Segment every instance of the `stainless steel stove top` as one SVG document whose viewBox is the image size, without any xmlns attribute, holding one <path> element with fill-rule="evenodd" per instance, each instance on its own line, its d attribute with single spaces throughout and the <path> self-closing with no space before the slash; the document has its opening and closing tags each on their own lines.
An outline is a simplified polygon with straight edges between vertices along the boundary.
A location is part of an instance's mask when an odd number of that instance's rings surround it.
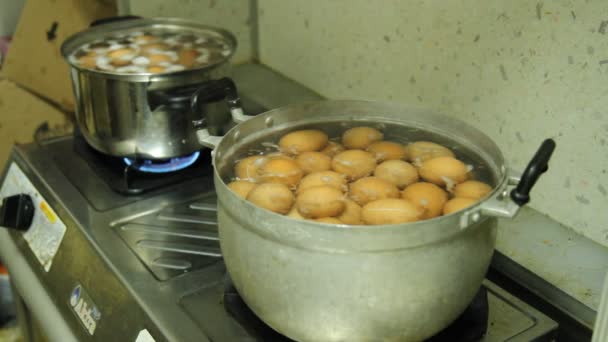
<svg viewBox="0 0 608 342">
<path fill-rule="evenodd" d="M 41 220 L 52 220 L 54 226 L 64 223 L 66 231 L 59 237 L 60 227 L 55 234 L 60 243 L 55 255 L 51 247 L 53 243 L 37 245 L 36 240 L 52 234 L 39 228 L 26 237 L 20 232 L 0 229 L 0 255 L 13 273 L 15 285 L 20 295 L 51 338 L 56 340 L 141 341 L 250 341 L 257 340 L 227 313 L 222 302 L 226 273 L 221 257 L 216 226 L 215 197 L 210 174 L 203 174 L 195 179 L 132 197 L 117 194 L 104 183 L 90 165 L 66 148 L 72 141 L 73 137 L 63 137 L 37 144 L 22 145 L 14 150 L 9 165 L 16 165 L 31 183 L 11 187 L 3 186 L 4 193 L 17 190 L 32 193 L 40 204 L 37 213 Z M 527 341 L 539 338 L 550 340 L 554 335 L 557 323 L 487 280 L 483 283 L 489 294 L 489 328 L 484 341 Z M 246 71 L 262 84 L 267 84 L 279 76 L 268 71 Z M 2 178 L 17 179 L 20 173 L 11 168 Z M 243 83 L 250 88 L 255 79 L 244 79 Z M 299 90 L 306 99 L 314 96 L 304 90 Z M 56 153 L 62 154 L 61 166 L 56 159 Z M 252 93 L 251 97 L 260 99 L 262 95 Z"/>
</svg>

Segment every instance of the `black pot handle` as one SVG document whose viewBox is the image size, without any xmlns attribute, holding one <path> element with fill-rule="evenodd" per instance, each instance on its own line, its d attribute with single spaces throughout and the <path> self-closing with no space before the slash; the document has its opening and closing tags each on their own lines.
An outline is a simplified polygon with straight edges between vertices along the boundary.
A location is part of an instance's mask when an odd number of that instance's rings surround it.
<svg viewBox="0 0 608 342">
<path fill-rule="evenodd" d="M 99 19 L 94 21 L 90 23 L 89 27 L 92 27 L 115 22 L 129 20 L 137 19 L 141 19 L 143 17 L 139 16 L 130 15 L 127 15 L 123 16 L 115 16 Z"/>
<path fill-rule="evenodd" d="M 220 101 L 220 100 L 225 99 L 231 114 L 242 115 L 243 112 L 239 95 L 235 84 L 232 79 L 226 77 L 216 80 L 210 80 L 200 85 L 200 87 L 191 95 L 190 102 L 191 110 L 195 113 L 202 113 L 203 111 L 202 107 L 207 103 Z"/>
<path fill-rule="evenodd" d="M 532 159 L 528 164 L 520 179 L 520 180 L 516 188 L 511 191 L 510 196 L 513 201 L 520 206 L 522 206 L 529 202 L 530 198 L 530 192 L 540 176 L 548 170 L 548 163 L 555 149 L 556 145 L 555 141 L 551 139 L 546 139 L 541 145 Z"/>
</svg>

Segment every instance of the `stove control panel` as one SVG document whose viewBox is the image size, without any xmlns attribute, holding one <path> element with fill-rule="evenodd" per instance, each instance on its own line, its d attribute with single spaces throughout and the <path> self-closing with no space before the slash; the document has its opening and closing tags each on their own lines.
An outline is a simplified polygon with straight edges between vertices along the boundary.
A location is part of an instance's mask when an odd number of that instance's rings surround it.
<svg viewBox="0 0 608 342">
<path fill-rule="evenodd" d="M 0 197 L 2 204 L 0 211 L 0 226 L 11 228 L 23 231 L 22 236 L 27 243 L 31 250 L 46 272 L 50 270 L 53 261 L 66 231 L 66 227 L 47 201 L 36 188 L 20 167 L 14 161 L 8 169 L 0 190 Z"/>
</svg>

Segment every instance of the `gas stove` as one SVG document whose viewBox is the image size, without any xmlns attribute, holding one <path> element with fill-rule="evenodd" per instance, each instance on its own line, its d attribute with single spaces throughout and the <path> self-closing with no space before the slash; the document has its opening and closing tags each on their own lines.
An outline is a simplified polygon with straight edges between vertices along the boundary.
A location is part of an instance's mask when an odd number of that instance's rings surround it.
<svg viewBox="0 0 608 342">
<path fill-rule="evenodd" d="M 175 172 L 146 172 L 140 168 L 150 164 L 142 161 L 129 161 L 100 155 L 93 151 L 77 135 L 54 138 L 16 147 L 4 173 L 0 197 L 24 193 L 32 198 L 35 216 L 28 232 L 0 229 L 0 257 L 9 268 L 18 299 L 18 309 L 26 337 L 34 340 L 41 330 L 51 341 L 106 341 L 290 341 L 265 325 L 250 311 L 232 286 L 223 263 L 217 232 L 216 206 L 209 152 L 205 149 L 188 165 L 174 166 L 178 161 L 167 161 Z M 475 300 L 457 322 L 429 341 L 507 341 L 554 340 L 557 323 L 489 280 L 485 280 Z M 244 107 L 251 113 L 282 104 L 260 104 L 260 94 L 251 94 Z M 305 90 L 298 90 L 288 101 L 314 98 Z M 268 79 L 258 79 L 259 84 L 269 85 Z M 273 87 L 258 87 L 271 92 Z M 285 92 L 285 79 L 280 91 Z"/>
</svg>

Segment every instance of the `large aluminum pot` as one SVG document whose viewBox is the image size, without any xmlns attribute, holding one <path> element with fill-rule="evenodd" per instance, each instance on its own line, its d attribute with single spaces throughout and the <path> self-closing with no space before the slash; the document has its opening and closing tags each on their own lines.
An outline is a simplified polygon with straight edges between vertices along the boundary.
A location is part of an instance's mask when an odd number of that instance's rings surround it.
<svg viewBox="0 0 608 342">
<path fill-rule="evenodd" d="M 270 326 L 287 336 L 299 341 L 420 341 L 435 334 L 447 326 L 464 311 L 478 290 L 489 265 L 495 244 L 497 217 L 513 217 L 527 200 L 529 191 L 540 174 L 544 172 L 555 143 L 546 140 L 521 180 L 509 172 L 501 151 L 489 137 L 463 122 L 427 111 L 393 104 L 359 101 L 327 101 L 318 103 L 295 105 L 273 110 L 237 125 L 221 139 L 201 131 L 199 135 L 202 143 L 214 148 L 215 185 L 218 198 L 219 235 L 225 264 L 237 290 L 253 311 Z M 242 199 L 229 190 L 226 183 L 236 159 L 242 157 L 244 152 L 261 141 L 274 140 L 278 135 L 300 127 L 319 127 L 331 133 L 332 127 L 344 128 L 355 125 L 381 126 L 388 139 L 432 137 L 441 141 L 452 141 L 465 148 L 485 163 L 489 177 L 496 186 L 492 193 L 476 205 L 460 212 L 417 223 L 380 226 L 342 226 L 293 219 L 264 210 Z M 518 185 L 513 196 L 507 192 Z"/>
<path fill-rule="evenodd" d="M 207 116 L 207 124 L 214 124 L 209 112 L 226 113 L 225 105 L 218 107 L 216 103 L 204 105 L 193 111 L 189 104 L 190 97 L 202 83 L 228 76 L 230 72 L 229 60 L 236 49 L 236 40 L 232 34 L 226 31 L 179 19 L 163 18 L 161 19 L 133 19 L 94 26 L 67 39 L 62 46 L 61 50 L 64 57 L 71 67 L 71 78 L 76 101 L 76 117 L 79 130 L 89 144 L 97 150 L 108 155 L 146 159 L 162 159 L 185 155 L 201 149 L 192 122 L 200 122 L 203 117 Z M 150 30 L 160 29 L 171 32 L 197 32 L 220 38 L 230 46 L 232 52 L 220 62 L 203 67 L 176 72 L 157 74 L 146 73 L 134 74 L 123 74 L 83 68 L 70 58 L 71 54 L 82 45 L 106 36 L 111 33 Z M 216 117 L 215 124 L 220 127 L 223 123 L 221 117 Z"/>
</svg>

